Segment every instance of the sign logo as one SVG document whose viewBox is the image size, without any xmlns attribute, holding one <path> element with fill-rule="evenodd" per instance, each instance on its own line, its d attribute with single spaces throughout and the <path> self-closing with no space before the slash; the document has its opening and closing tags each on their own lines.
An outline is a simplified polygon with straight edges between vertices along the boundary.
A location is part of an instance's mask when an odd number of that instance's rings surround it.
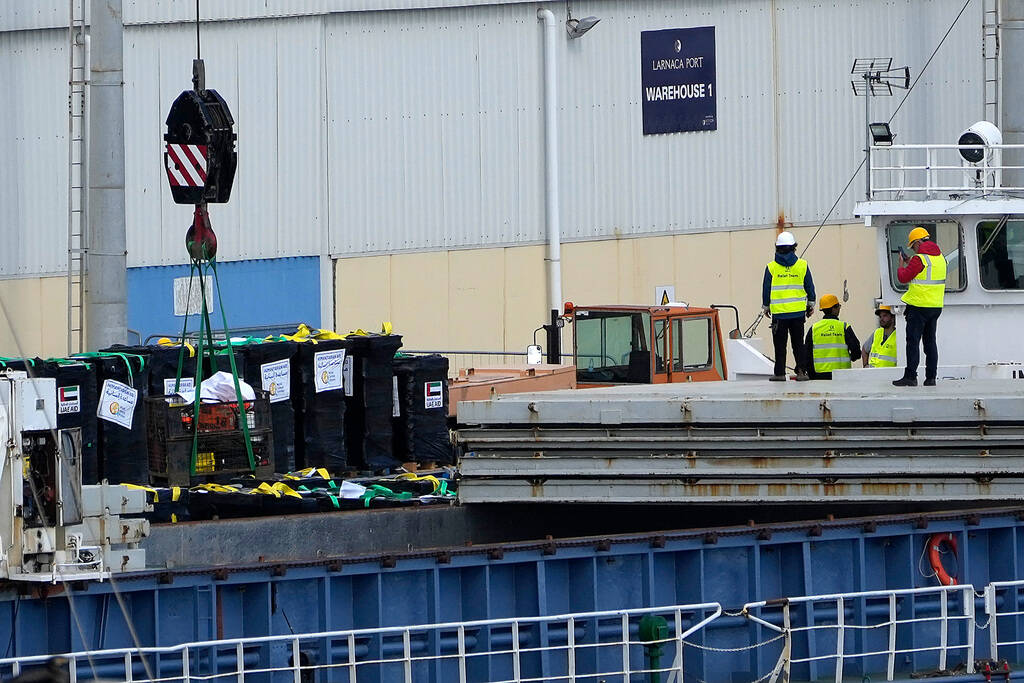
<svg viewBox="0 0 1024 683">
<path fill-rule="evenodd" d="M 674 44 L 674 49 L 676 53 L 680 53 L 682 49 L 682 45 L 681 40 L 677 39 Z"/>
<path fill-rule="evenodd" d="M 58 388 L 58 414 L 60 415 L 80 412 L 81 408 L 80 397 L 80 389 L 79 385 L 71 385 Z"/>
<path fill-rule="evenodd" d="M 108 409 L 111 415 L 118 415 L 120 408 L 119 404 L 115 401 L 110 403 Z"/>
<path fill-rule="evenodd" d="M 443 407 L 443 381 L 429 381 L 424 383 L 425 409 L 439 408 Z"/>
<path fill-rule="evenodd" d="M 269 392 L 271 396 L 275 396 L 277 392 L 277 385 L 275 382 L 271 382 L 269 386 Z"/>
</svg>

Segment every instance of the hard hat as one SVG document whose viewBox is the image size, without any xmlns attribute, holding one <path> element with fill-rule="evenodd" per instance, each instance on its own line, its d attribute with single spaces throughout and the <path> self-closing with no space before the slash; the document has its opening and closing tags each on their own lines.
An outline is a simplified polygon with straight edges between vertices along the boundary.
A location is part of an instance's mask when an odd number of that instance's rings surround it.
<svg viewBox="0 0 1024 683">
<path fill-rule="evenodd" d="M 821 297 L 820 302 L 820 309 L 825 310 L 829 309 L 839 304 L 838 298 L 833 294 L 826 294 Z"/>
<path fill-rule="evenodd" d="M 788 231 L 783 231 L 777 237 L 775 245 L 778 246 L 796 246 L 797 243 L 794 235 Z"/>
<path fill-rule="evenodd" d="M 883 312 L 887 312 L 892 313 L 892 309 L 890 305 L 879 305 L 875 311 L 875 315 L 878 315 Z"/>
<path fill-rule="evenodd" d="M 911 230 L 908 236 L 908 246 L 912 245 L 915 241 L 929 238 L 930 236 L 929 232 L 925 228 L 918 226 Z"/>
</svg>

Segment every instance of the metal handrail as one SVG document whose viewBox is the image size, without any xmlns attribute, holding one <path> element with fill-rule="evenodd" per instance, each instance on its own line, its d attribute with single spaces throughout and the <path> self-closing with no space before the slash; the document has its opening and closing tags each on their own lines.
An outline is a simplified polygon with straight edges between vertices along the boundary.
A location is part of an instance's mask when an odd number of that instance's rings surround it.
<svg viewBox="0 0 1024 683">
<path fill-rule="evenodd" d="M 895 659 L 898 654 L 939 651 L 939 669 L 946 669 L 947 655 L 950 650 L 965 650 L 967 673 L 973 673 L 975 636 L 974 621 L 974 588 L 970 584 L 909 589 L 884 590 L 797 597 L 771 601 L 757 601 L 744 605 L 742 612 L 750 620 L 766 628 L 784 635 L 785 639 L 778 665 L 769 680 L 773 683 L 782 672 L 785 680 L 790 680 L 790 669 L 793 664 L 835 659 L 835 681 L 842 681 L 845 660 L 883 655 L 887 657 L 887 681 L 894 681 Z M 793 634 L 824 630 L 836 630 L 835 653 L 803 657 L 793 657 Z M 920 623 L 940 621 L 940 642 L 933 646 L 917 646 L 909 648 L 897 648 L 897 630 L 900 625 Z M 845 623 L 847 601 L 866 600 L 882 597 L 888 601 L 887 620 L 867 625 Z M 815 622 L 805 626 L 793 626 L 791 622 L 790 606 L 818 602 L 835 603 L 835 623 L 820 624 Z M 846 630 L 869 630 L 883 628 L 888 629 L 888 647 L 882 651 L 845 652 Z M 937 595 L 939 599 L 939 615 L 902 619 L 897 618 L 897 599 L 904 596 Z M 966 621 L 972 626 L 967 629 L 966 643 L 949 644 L 949 622 Z M 750 609 L 782 608 L 782 627 L 752 614 Z M 948 597 L 949 593 L 961 593 L 963 614 L 951 616 L 948 611 Z"/>
<path fill-rule="evenodd" d="M 348 669 L 351 680 L 356 680 L 357 666 L 395 665 L 403 667 L 405 682 L 412 682 L 413 664 L 454 660 L 459 666 L 459 681 L 465 683 L 468 660 L 492 656 L 513 657 L 514 681 L 518 683 L 542 679 L 521 678 L 521 657 L 534 653 L 564 652 L 566 675 L 547 680 L 585 678 L 650 673 L 682 673 L 684 639 L 720 617 L 723 609 L 718 602 L 622 610 L 611 610 L 544 616 L 479 620 L 399 627 L 381 627 L 289 635 L 214 640 L 169 646 L 112 649 L 61 655 L 69 661 L 72 683 L 77 680 L 78 669 L 99 661 L 102 665 L 124 667 L 126 679 L 140 682 L 147 679 L 134 678 L 130 673 L 134 658 L 158 655 L 163 666 L 180 664 L 180 676 L 162 676 L 158 673 L 148 682 L 203 680 L 234 678 L 242 682 L 247 675 L 278 672 L 292 672 L 297 683 L 303 671 Z M 676 644 L 676 657 L 671 667 L 632 667 L 630 659 L 630 646 L 668 644 Z M 301 641 L 345 642 L 346 654 L 345 660 L 313 665 L 302 665 L 299 646 Z M 642 641 L 631 639 L 630 632 L 634 619 L 644 615 L 669 615 L 675 632 L 662 640 Z M 622 669 L 613 671 L 580 671 L 576 664 L 576 653 L 595 648 L 613 648 L 621 651 Z M 458 652 L 444 655 L 440 648 L 430 656 L 413 654 L 412 635 L 435 633 L 439 642 L 443 631 L 455 631 Z M 248 668 L 245 664 L 261 658 L 252 656 L 252 648 L 276 644 L 291 646 L 291 665 Z M 595 620 L 613 620 L 617 623 L 611 637 L 603 640 L 595 627 L 597 642 L 575 642 L 576 624 Z M 472 651 L 479 641 L 472 632 L 495 627 L 510 628 L 509 648 Z M 521 647 L 524 627 L 548 628 L 547 638 L 554 641 L 554 626 L 565 623 L 565 643 L 546 644 L 536 647 Z M 26 657 L 0 659 L 0 666 L 10 666 L 15 676 L 23 666 L 48 662 L 51 654 Z M 379 655 L 358 660 L 356 640 L 379 639 Z M 386 657 L 383 636 L 401 636 L 401 656 Z M 209 673 L 193 672 L 191 662 L 198 662 L 202 651 L 210 651 L 213 669 Z M 233 650 L 234 669 L 219 671 L 215 661 L 229 650 Z M 170 662 L 166 655 L 180 655 L 180 660 Z M 684 629 L 684 617 L 694 622 Z"/>
<path fill-rule="evenodd" d="M 1024 166 L 1002 163 L 1003 150 L 1024 150 L 1023 144 L 988 145 L 928 144 L 899 144 L 871 147 L 868 163 L 869 185 L 869 199 L 887 197 L 899 200 L 913 194 L 922 194 L 927 198 L 934 198 L 940 193 L 959 195 L 969 193 L 1003 193 L 1024 191 L 1024 186 L 1002 184 L 1002 171 L 1023 171 Z M 982 159 L 975 164 L 967 163 L 960 154 L 969 150 L 983 151 Z M 954 173 L 960 176 L 955 179 L 951 177 Z M 877 163 L 883 160 L 889 163 Z"/>
</svg>

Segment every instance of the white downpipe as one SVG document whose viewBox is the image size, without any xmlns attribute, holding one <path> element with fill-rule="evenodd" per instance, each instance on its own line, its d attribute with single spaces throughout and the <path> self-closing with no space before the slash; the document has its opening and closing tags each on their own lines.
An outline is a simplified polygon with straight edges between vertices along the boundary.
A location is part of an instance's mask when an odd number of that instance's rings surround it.
<svg viewBox="0 0 1024 683">
<path fill-rule="evenodd" d="M 554 14 L 550 10 L 541 8 L 537 11 L 538 20 L 544 22 L 544 115 L 545 137 L 545 207 L 547 244 L 546 263 L 549 301 L 548 310 L 561 311 L 562 301 L 560 259 L 558 148 L 556 54 L 558 28 Z"/>
</svg>

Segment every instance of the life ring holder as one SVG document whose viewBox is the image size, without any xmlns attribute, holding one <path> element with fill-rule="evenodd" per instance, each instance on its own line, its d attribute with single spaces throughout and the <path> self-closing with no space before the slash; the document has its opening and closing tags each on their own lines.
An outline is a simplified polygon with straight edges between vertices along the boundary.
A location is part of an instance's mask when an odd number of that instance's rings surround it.
<svg viewBox="0 0 1024 683">
<path fill-rule="evenodd" d="M 941 557 L 942 552 L 941 547 L 943 543 L 947 545 L 955 558 L 958 558 L 958 547 L 956 538 L 952 532 L 932 534 L 927 541 L 927 551 L 929 563 L 940 584 L 945 586 L 956 585 L 958 576 L 950 576 L 943 565 Z"/>
</svg>

